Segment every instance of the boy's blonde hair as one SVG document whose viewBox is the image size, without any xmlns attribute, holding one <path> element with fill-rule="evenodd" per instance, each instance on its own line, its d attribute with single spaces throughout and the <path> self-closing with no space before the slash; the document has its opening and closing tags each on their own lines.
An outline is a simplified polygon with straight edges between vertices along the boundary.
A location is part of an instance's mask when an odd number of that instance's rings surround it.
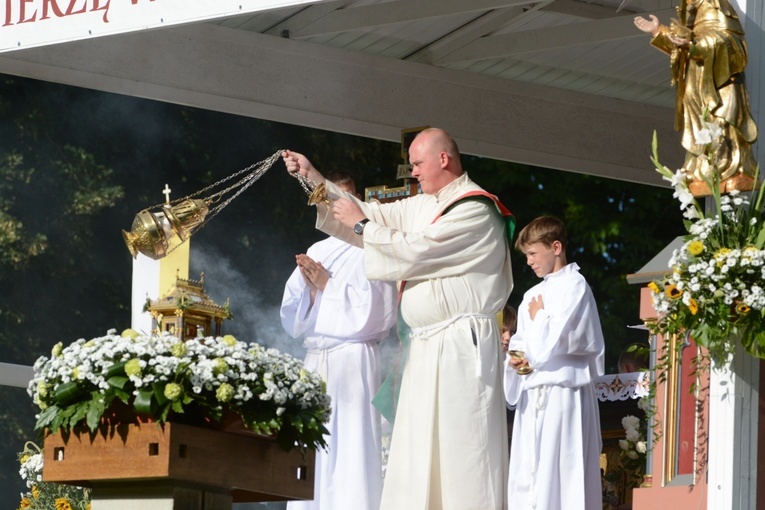
<svg viewBox="0 0 765 510">
<path fill-rule="evenodd" d="M 548 247 L 552 246 L 554 241 L 560 241 L 564 253 L 567 246 L 567 234 L 564 224 L 558 219 L 551 216 L 540 216 L 533 220 L 521 230 L 514 245 L 517 250 L 522 251 L 524 247 L 537 242 L 541 243 Z"/>
<path fill-rule="evenodd" d="M 517 314 L 516 310 L 512 305 L 506 304 L 503 310 L 502 317 L 502 332 L 507 331 L 511 333 L 511 334 L 515 334 L 516 330 L 517 318 Z"/>
</svg>

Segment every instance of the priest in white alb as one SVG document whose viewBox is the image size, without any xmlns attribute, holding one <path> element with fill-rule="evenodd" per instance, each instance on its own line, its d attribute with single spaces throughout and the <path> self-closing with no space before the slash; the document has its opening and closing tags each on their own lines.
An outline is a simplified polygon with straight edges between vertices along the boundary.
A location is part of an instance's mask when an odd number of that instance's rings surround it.
<svg viewBox="0 0 765 510">
<path fill-rule="evenodd" d="M 513 224 L 509 211 L 495 198 L 470 180 L 463 171 L 456 143 L 444 130 L 429 128 L 419 133 L 408 148 L 413 177 L 418 179 L 422 194 L 390 203 L 364 203 L 327 182 L 326 187 L 332 202 L 331 210 L 319 203 L 317 227 L 329 234 L 364 247 L 366 276 L 371 280 L 401 280 L 400 317 L 412 331 L 403 341 L 409 341 L 409 357 L 403 368 L 381 506 L 382 510 L 501 510 L 506 508 L 507 442 L 506 416 L 501 381 L 500 334 L 497 316 L 513 288 L 508 240 Z M 288 171 L 302 175 L 320 185 L 325 179 L 302 154 L 286 151 L 282 154 Z"/>
</svg>

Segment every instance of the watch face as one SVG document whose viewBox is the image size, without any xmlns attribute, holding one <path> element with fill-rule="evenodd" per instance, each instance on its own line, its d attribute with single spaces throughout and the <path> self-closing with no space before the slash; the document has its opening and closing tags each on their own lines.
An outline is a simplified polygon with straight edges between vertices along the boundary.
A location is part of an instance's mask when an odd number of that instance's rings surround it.
<svg viewBox="0 0 765 510">
<path fill-rule="evenodd" d="M 368 219 L 364 219 L 355 224 L 353 228 L 354 232 L 359 235 L 362 235 L 366 224 L 369 220 Z"/>
</svg>

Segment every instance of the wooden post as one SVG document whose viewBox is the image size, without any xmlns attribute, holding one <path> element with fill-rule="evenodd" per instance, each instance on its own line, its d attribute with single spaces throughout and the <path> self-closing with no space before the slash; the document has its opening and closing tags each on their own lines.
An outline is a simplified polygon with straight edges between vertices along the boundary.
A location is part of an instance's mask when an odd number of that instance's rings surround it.
<svg viewBox="0 0 765 510">
<path fill-rule="evenodd" d="M 221 489 L 192 487 L 181 483 L 159 482 L 144 482 L 132 484 L 98 485 L 94 487 L 91 496 L 91 510 L 134 510 L 139 508 L 143 510 L 232 510 L 233 502 L 230 492 Z"/>
</svg>

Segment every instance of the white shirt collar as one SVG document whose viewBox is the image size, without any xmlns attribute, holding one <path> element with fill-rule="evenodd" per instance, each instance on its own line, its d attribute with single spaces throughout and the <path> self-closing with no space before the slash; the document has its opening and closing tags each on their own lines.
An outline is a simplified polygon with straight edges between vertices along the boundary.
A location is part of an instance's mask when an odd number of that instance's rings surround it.
<svg viewBox="0 0 765 510">
<path fill-rule="evenodd" d="M 467 172 L 463 172 L 459 177 L 442 188 L 434 194 L 437 202 L 449 201 L 459 195 L 467 183 L 470 182 L 468 177 Z"/>
</svg>

